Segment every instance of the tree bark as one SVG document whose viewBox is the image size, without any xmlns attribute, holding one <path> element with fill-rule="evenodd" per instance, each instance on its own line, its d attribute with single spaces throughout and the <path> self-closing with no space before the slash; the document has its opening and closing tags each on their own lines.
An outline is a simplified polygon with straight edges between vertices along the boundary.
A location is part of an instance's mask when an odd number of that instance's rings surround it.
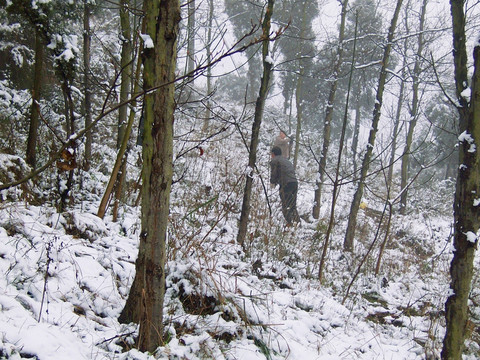
<svg viewBox="0 0 480 360">
<path fill-rule="evenodd" d="M 157 89 L 146 93 L 145 100 L 144 124 L 142 188 L 142 204 L 140 244 L 136 267 L 136 274 L 127 302 L 119 320 L 124 322 L 133 321 L 140 323 L 138 347 L 141 351 L 153 351 L 163 343 L 163 305 L 165 290 L 166 239 L 173 168 L 172 164 L 173 150 L 173 127 L 175 103 L 174 96 L 174 85 L 177 54 L 176 49 L 180 16 L 180 5 L 178 0 L 146 0 L 144 6 L 146 21 L 146 32 L 153 40 L 154 48 L 147 48 L 143 51 L 144 67 L 144 90 Z"/>
<path fill-rule="evenodd" d="M 248 167 L 252 173 L 247 173 L 239 226 L 239 230 L 237 236 L 237 241 L 245 251 L 245 241 L 248 224 L 248 219 L 250 211 L 250 203 L 253 181 L 253 169 L 255 169 L 259 136 L 265 102 L 267 95 L 273 65 L 269 59 L 269 50 L 271 19 L 273 11 L 274 0 L 268 0 L 266 12 L 263 20 L 262 27 L 263 38 L 262 45 L 263 69 L 263 74 L 259 94 L 256 101 L 254 120 L 252 127 Z"/>
<path fill-rule="evenodd" d="M 474 71 L 471 88 L 471 103 L 463 94 L 468 82 L 464 5 L 462 0 L 450 0 L 453 29 L 453 52 L 455 71 L 456 94 L 458 102 L 460 132 L 459 163 L 454 204 L 454 217 L 455 223 L 453 244 L 454 248 L 454 253 L 450 268 L 452 294 L 448 298 L 446 302 L 446 331 L 441 355 L 443 360 L 461 360 L 464 345 L 466 325 L 468 318 L 468 301 L 474 268 L 473 262 L 478 240 L 477 236 L 480 225 L 480 208 L 479 203 L 480 183 L 480 159 L 478 155 L 480 132 L 480 43 L 476 42 L 474 50 Z"/>
<path fill-rule="evenodd" d="M 369 168 L 372 157 L 378 125 L 380 118 L 383 96 L 387 74 L 387 66 L 389 61 L 393 38 L 396 26 L 403 0 L 397 0 L 396 8 L 392 18 L 385 47 L 377 90 L 376 98 L 371 129 L 369 135 L 366 151 L 363 158 L 360 177 L 354 197 L 351 205 L 347 229 L 344 240 L 344 250 L 353 252 L 354 246 L 354 241 L 357 219 L 358 212 L 364 189 L 365 181 Z"/>
<path fill-rule="evenodd" d="M 40 32 L 37 29 L 35 36 L 35 55 L 34 78 L 32 93 L 32 104 L 31 109 L 29 133 L 27 141 L 26 162 L 34 169 L 36 166 L 36 159 L 37 151 L 36 151 L 39 123 L 39 113 L 40 109 L 39 105 L 42 80 L 43 77 L 44 47 Z"/>
</svg>

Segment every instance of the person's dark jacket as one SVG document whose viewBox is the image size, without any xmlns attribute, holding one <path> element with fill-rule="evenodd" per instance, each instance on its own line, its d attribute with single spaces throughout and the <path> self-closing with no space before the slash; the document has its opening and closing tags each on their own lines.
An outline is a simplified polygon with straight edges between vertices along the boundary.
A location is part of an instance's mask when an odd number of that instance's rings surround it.
<svg viewBox="0 0 480 360">
<path fill-rule="evenodd" d="M 297 181 L 294 168 L 291 162 L 287 159 L 282 156 L 276 156 L 270 161 L 271 171 L 270 183 L 280 185 L 281 188 L 287 184 L 292 182 L 297 183 Z"/>
</svg>

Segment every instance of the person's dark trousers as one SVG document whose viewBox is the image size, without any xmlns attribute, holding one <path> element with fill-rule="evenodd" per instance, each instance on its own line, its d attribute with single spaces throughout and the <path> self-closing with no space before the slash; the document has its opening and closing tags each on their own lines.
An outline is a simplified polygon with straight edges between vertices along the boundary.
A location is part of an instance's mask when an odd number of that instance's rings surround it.
<svg viewBox="0 0 480 360">
<path fill-rule="evenodd" d="M 293 221 L 297 223 L 300 221 L 296 206 L 298 185 L 296 182 L 289 182 L 284 187 L 280 188 L 280 195 L 282 207 L 282 211 L 285 218 L 288 224 L 291 225 Z"/>
</svg>

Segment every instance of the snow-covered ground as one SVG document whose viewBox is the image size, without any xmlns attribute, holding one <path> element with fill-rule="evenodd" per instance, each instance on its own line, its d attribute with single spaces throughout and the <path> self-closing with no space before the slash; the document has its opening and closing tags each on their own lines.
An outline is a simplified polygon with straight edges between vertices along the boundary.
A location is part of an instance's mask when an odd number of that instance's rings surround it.
<svg viewBox="0 0 480 360">
<path fill-rule="evenodd" d="M 165 326 L 168 342 L 155 354 L 139 353 L 133 346 L 137 328 L 134 324 L 124 325 L 117 322 L 134 276 L 140 223 L 139 208 L 124 206 L 118 223 L 107 217 L 103 220 L 95 216 L 96 202 L 81 202 L 74 208 L 59 215 L 51 205 L 33 206 L 20 200 L 3 202 L 0 207 L 0 283 L 0 357 L 12 359 L 30 358 L 47 359 L 316 359 L 433 359 L 438 357 L 444 332 L 443 306 L 448 292 L 448 268 L 451 252 L 449 240 L 451 220 L 446 216 L 424 214 L 401 218 L 396 215 L 392 229 L 392 240 L 386 247 L 381 274 L 374 276 L 376 254 L 366 261 L 345 299 L 346 291 L 369 242 L 373 240 L 370 226 L 374 226 L 377 219 L 366 211 L 359 215 L 360 232 L 365 234 L 357 246 L 356 256 L 343 253 L 341 244 L 346 214 L 345 206 L 340 206 L 336 231 L 331 243 L 323 283 L 317 281 L 318 261 L 323 241 L 322 229 L 306 215 L 298 228 L 284 230 L 278 214 L 278 201 L 272 192 L 273 219 L 260 218 L 251 240 L 251 253 L 247 256 L 236 242 L 236 216 L 219 216 L 212 220 L 212 211 L 200 212 L 181 218 L 175 215 L 182 211 L 178 201 L 172 212 L 165 308 Z M 305 215 L 312 200 L 309 185 L 302 182 L 299 193 L 299 210 Z M 476 359 L 479 353 L 474 331 L 468 341 L 467 359 Z M 204 171 L 213 171 L 211 164 L 203 164 Z M 321 212 L 326 215 L 330 206 L 326 203 Z M 186 195 L 181 191 L 173 191 L 174 196 Z M 222 185 L 216 177 L 213 187 Z"/>
</svg>

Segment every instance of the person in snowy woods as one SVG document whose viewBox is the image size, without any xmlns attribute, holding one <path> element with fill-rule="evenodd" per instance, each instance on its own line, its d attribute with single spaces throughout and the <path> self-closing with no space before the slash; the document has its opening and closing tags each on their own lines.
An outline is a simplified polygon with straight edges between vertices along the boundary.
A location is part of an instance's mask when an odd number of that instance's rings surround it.
<svg viewBox="0 0 480 360">
<path fill-rule="evenodd" d="M 290 149 L 290 140 L 283 131 L 280 131 L 279 135 L 275 138 L 273 146 L 278 146 L 281 150 L 282 152 L 282 156 L 288 159 L 289 159 Z"/>
<path fill-rule="evenodd" d="M 277 146 L 273 146 L 271 150 L 271 155 L 272 159 L 270 163 L 271 171 L 270 183 L 274 186 L 279 185 L 279 191 L 282 207 L 282 211 L 288 226 L 292 225 L 292 223 L 298 223 L 300 220 L 296 206 L 298 184 L 293 165 L 289 160 L 282 156 L 282 152 L 281 148 Z"/>
</svg>

